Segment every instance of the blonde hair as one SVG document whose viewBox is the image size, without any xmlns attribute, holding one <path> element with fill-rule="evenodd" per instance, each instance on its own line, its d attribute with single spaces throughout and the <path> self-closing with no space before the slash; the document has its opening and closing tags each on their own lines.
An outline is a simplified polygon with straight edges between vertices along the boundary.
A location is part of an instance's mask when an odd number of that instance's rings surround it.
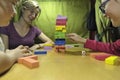
<svg viewBox="0 0 120 80">
<path fill-rule="evenodd" d="M 33 10 L 37 8 L 39 11 L 40 13 L 41 11 L 41 10 L 39 6 L 39 5 L 36 0 L 26 0 L 22 2 L 22 6 L 21 7 L 22 9 L 26 9 Z"/>
<path fill-rule="evenodd" d="M 22 10 L 29 9 L 27 10 L 31 10 L 38 9 L 39 11 L 38 16 L 40 16 L 41 10 L 41 9 L 37 1 L 35 0 L 20 0 L 20 4 L 16 7 L 18 7 L 18 19 L 15 21 L 19 20 L 22 15 Z"/>
</svg>

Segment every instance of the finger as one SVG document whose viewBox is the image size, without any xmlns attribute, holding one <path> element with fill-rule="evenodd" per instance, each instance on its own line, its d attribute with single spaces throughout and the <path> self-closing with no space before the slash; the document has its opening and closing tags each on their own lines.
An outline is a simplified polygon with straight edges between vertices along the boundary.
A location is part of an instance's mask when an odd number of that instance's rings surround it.
<svg viewBox="0 0 120 80">
<path fill-rule="evenodd" d="M 29 53 L 32 54 L 33 54 L 32 51 L 29 50 Z"/>
<path fill-rule="evenodd" d="M 24 56 L 24 57 L 33 55 L 29 53 L 26 53 L 22 55 Z"/>
<path fill-rule="evenodd" d="M 6 49 L 6 52 L 11 51 L 8 49 Z"/>
<path fill-rule="evenodd" d="M 31 51 L 32 53 L 34 50 L 32 47 L 28 49 Z"/>
<path fill-rule="evenodd" d="M 21 51 L 23 53 L 28 53 L 29 51 L 29 50 L 25 48 L 23 49 L 18 50 Z"/>
<path fill-rule="evenodd" d="M 25 47 L 22 45 L 20 45 L 16 48 L 20 48 L 21 49 Z"/>
<path fill-rule="evenodd" d="M 24 46 L 24 48 L 29 49 L 29 46 Z"/>
</svg>

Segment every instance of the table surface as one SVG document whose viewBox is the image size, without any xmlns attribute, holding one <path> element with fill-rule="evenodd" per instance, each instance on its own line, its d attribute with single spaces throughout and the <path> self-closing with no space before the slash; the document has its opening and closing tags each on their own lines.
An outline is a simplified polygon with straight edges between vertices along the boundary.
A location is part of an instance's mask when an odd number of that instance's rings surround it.
<svg viewBox="0 0 120 80">
<path fill-rule="evenodd" d="M 66 54 L 56 53 L 53 51 L 49 51 L 48 54 L 44 55 L 39 55 L 39 58 L 38 58 L 40 65 L 38 68 L 30 69 L 25 66 L 21 64 L 16 63 L 6 74 L 0 77 L 0 80 L 120 80 L 120 66 L 117 66 L 105 64 L 105 62 L 103 61 L 99 61 L 94 59 L 89 56 L 74 55 Z"/>
</svg>

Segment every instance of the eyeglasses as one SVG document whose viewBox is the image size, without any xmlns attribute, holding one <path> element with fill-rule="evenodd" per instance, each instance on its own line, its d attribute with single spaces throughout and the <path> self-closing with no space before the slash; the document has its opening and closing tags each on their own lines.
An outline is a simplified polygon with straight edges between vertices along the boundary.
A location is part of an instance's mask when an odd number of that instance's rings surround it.
<svg viewBox="0 0 120 80">
<path fill-rule="evenodd" d="M 104 15 L 105 13 L 105 7 L 108 1 L 109 2 L 111 0 L 106 0 L 106 1 L 102 3 L 99 7 L 99 8 Z"/>
</svg>

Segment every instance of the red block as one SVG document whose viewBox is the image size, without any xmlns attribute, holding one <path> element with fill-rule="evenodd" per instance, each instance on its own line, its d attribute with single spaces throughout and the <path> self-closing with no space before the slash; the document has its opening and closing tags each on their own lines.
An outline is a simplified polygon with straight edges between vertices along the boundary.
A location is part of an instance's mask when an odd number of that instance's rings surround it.
<svg viewBox="0 0 120 80">
<path fill-rule="evenodd" d="M 65 45 L 63 45 L 57 46 L 56 44 L 55 48 L 58 49 L 65 49 Z"/>
<path fill-rule="evenodd" d="M 98 60 L 103 61 L 108 57 L 113 55 L 111 54 L 102 52 L 100 53 L 90 53 L 90 56 Z"/>
<path fill-rule="evenodd" d="M 56 25 L 66 25 L 66 21 L 56 21 Z"/>
</svg>

